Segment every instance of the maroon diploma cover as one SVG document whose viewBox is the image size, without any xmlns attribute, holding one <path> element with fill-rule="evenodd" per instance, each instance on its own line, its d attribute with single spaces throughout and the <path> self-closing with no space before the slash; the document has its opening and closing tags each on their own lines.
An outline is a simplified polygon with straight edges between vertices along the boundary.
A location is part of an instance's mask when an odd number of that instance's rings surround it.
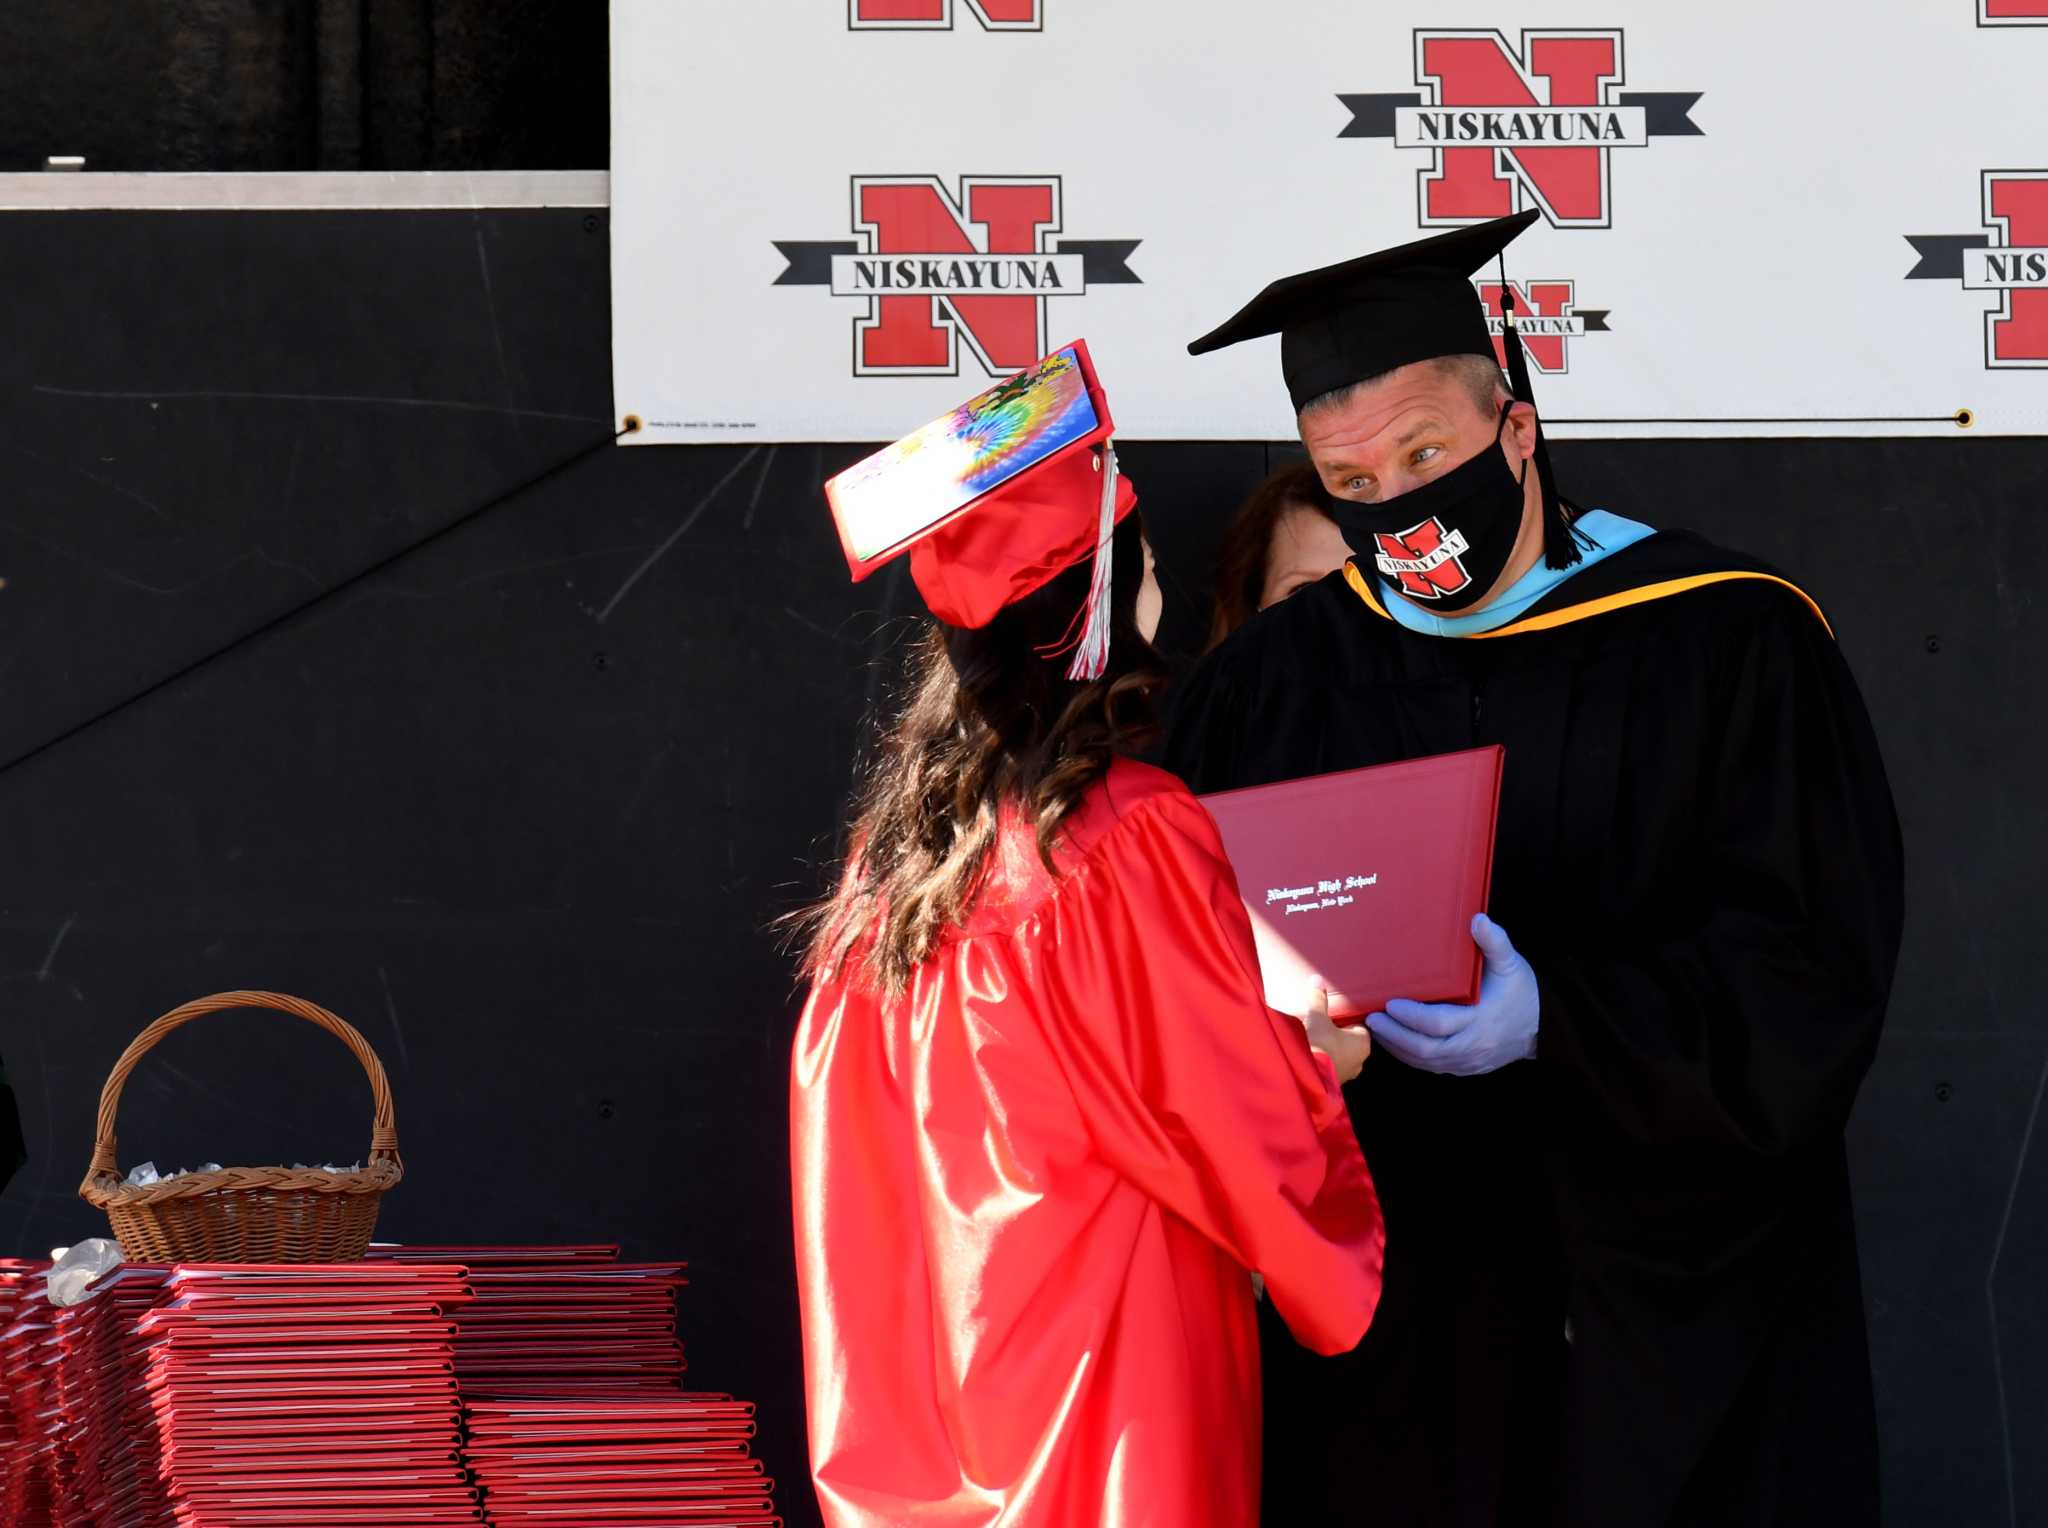
<svg viewBox="0 0 2048 1528">
<path fill-rule="evenodd" d="M 1488 900 L 1504 749 L 1497 746 L 1202 796 L 1218 826 L 1252 920 L 1269 1006 L 1295 1015 L 1306 1013 L 1313 977 L 1328 981 L 1332 1017 L 1357 1020 L 1396 997 L 1467 1004 L 1477 1000 L 1483 961 L 1469 928 Z"/>
</svg>

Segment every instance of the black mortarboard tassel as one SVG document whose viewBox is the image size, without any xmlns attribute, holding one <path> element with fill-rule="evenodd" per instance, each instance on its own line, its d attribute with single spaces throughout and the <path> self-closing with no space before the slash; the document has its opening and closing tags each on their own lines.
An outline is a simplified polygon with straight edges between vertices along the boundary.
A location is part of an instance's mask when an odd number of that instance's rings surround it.
<svg viewBox="0 0 2048 1528">
<path fill-rule="evenodd" d="M 1581 509 L 1558 493 L 1539 413 L 1533 461 L 1541 494 L 1546 564 L 1554 570 L 1575 566 L 1581 559 L 1580 544 L 1584 536 L 1572 526 Z M 1500 272 L 1503 320 L 1503 346 L 1511 390 L 1515 398 L 1534 407 L 1533 390 L 1526 355 L 1514 320 L 1515 296 L 1505 276 L 1503 255 Z"/>
</svg>

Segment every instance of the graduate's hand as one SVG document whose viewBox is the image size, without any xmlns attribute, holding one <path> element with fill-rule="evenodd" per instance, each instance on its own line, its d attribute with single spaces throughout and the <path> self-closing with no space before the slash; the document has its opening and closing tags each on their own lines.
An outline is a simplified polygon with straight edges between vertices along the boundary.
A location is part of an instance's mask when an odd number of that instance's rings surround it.
<svg viewBox="0 0 2048 1528">
<path fill-rule="evenodd" d="M 1327 990 L 1319 978 L 1311 991 L 1310 1010 L 1303 1020 L 1310 1046 L 1330 1057 L 1340 1083 L 1347 1083 L 1358 1076 L 1371 1049 L 1371 1036 L 1365 1029 L 1336 1026 L 1329 1017 Z"/>
<path fill-rule="evenodd" d="M 1501 928 L 1482 914 L 1474 919 L 1471 931 L 1485 958 L 1479 1001 L 1472 1005 L 1426 1004 L 1399 998 L 1388 1002 L 1385 1012 L 1368 1016 L 1367 1028 L 1395 1055 L 1413 1068 L 1453 1075 L 1481 1075 L 1534 1055 L 1540 1016 L 1540 994 L 1534 973 Z"/>
</svg>

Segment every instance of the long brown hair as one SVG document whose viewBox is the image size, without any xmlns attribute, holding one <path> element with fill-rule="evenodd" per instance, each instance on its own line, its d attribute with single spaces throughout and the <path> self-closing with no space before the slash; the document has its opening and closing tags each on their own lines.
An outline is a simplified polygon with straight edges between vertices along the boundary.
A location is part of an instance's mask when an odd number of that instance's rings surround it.
<svg viewBox="0 0 2048 1528">
<path fill-rule="evenodd" d="M 1274 534 L 1283 516 L 1292 508 L 1303 507 L 1328 515 L 1326 492 L 1314 467 L 1306 461 L 1288 463 L 1270 473 L 1252 492 L 1228 522 L 1218 553 L 1212 622 L 1208 646 L 1213 649 L 1257 613 L 1267 577 Z"/>
<path fill-rule="evenodd" d="M 1083 682 L 1066 679 L 1067 660 L 1042 655 L 1062 642 L 1089 591 L 1089 564 L 1067 570 L 977 631 L 932 624 L 910 653 L 900 710 L 878 746 L 854 806 L 848 863 L 837 892 L 794 918 L 806 940 L 805 974 L 824 977 L 854 959 L 864 980 L 887 994 L 903 992 L 914 969 L 933 953 L 946 929 L 964 922 L 979 894 L 1006 807 L 1020 810 L 1035 827 L 1038 854 L 1051 872 L 1062 823 L 1116 755 L 1140 746 L 1157 731 L 1156 697 L 1169 672 L 1135 624 L 1145 551 L 1135 512 L 1115 532 L 1108 669 L 1100 680 Z"/>
</svg>

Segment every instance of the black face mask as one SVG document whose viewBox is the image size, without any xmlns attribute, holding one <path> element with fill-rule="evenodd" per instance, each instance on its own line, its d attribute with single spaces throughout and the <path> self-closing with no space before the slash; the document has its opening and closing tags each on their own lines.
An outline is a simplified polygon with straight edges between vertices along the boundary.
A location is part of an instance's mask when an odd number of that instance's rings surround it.
<svg viewBox="0 0 2048 1528">
<path fill-rule="evenodd" d="M 1332 497 L 1326 502 L 1344 539 L 1362 561 L 1369 561 L 1400 594 L 1436 612 L 1453 613 L 1467 608 L 1490 592 L 1508 565 L 1521 530 L 1524 510 L 1523 482 L 1510 469 L 1498 446 L 1512 402 L 1503 406 L 1494 442 L 1468 461 L 1433 480 L 1383 503 L 1359 504 Z"/>
</svg>

